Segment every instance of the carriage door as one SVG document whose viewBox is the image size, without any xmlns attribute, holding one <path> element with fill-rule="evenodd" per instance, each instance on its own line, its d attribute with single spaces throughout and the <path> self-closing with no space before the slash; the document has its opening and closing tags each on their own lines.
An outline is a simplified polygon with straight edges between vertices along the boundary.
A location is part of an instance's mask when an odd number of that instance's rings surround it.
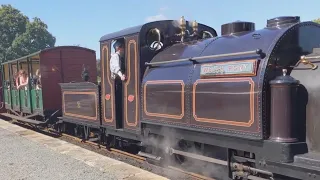
<svg viewBox="0 0 320 180">
<path fill-rule="evenodd" d="M 10 80 L 10 68 L 9 64 L 4 64 L 3 67 L 3 76 L 2 83 L 3 91 L 3 95 L 5 106 L 6 109 L 10 109 L 12 108 L 11 105 L 12 105 L 11 102 L 11 97 Z"/>
<path fill-rule="evenodd" d="M 125 68 L 126 81 L 123 82 L 123 106 L 124 112 L 123 116 L 124 124 L 125 129 L 130 130 L 137 130 L 139 126 L 139 87 L 140 81 L 139 77 L 140 73 L 139 69 L 140 65 L 139 62 L 138 35 L 133 35 L 135 36 L 130 36 L 126 38 L 125 52 L 126 62 Z"/>
</svg>

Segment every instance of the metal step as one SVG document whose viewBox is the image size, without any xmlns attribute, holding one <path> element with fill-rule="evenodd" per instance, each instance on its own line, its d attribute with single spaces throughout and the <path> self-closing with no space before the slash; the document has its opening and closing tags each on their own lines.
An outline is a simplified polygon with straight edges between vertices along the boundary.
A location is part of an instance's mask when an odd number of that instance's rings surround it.
<svg viewBox="0 0 320 180">
<path fill-rule="evenodd" d="M 1 115 L 14 119 L 18 121 L 20 121 L 32 124 L 38 125 L 45 124 L 45 122 L 34 120 L 23 117 L 17 116 L 11 114 L 5 113 L 1 113 Z"/>
</svg>

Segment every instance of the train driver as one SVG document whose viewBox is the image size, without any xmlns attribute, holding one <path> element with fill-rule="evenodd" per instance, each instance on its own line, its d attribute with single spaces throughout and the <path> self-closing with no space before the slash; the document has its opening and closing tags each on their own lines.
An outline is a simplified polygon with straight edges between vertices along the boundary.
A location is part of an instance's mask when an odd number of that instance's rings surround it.
<svg viewBox="0 0 320 180">
<path fill-rule="evenodd" d="M 28 81 L 29 81 L 28 75 L 25 70 L 21 69 L 18 73 L 18 75 L 16 79 L 16 85 L 17 89 L 19 89 L 23 87 L 27 87 L 25 86 L 28 85 Z"/>
<path fill-rule="evenodd" d="M 111 55 L 110 64 L 111 78 L 113 79 L 117 79 L 116 75 L 117 76 L 123 81 L 125 80 L 125 74 L 123 74 L 121 67 L 124 55 L 124 46 L 122 42 L 117 41 L 113 46 L 116 52 Z"/>
</svg>

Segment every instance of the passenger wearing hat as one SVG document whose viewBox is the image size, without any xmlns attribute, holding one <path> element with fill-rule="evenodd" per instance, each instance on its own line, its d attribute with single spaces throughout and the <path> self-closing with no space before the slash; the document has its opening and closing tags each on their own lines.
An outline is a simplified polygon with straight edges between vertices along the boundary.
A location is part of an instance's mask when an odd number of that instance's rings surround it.
<svg viewBox="0 0 320 180">
<path fill-rule="evenodd" d="M 121 42 L 117 41 L 113 46 L 115 50 L 115 54 L 114 52 L 111 56 L 110 63 L 110 67 L 111 75 L 112 79 L 116 79 L 117 74 L 123 82 L 125 80 L 125 76 L 121 71 L 121 57 L 123 57 L 124 50 L 123 45 Z"/>
</svg>

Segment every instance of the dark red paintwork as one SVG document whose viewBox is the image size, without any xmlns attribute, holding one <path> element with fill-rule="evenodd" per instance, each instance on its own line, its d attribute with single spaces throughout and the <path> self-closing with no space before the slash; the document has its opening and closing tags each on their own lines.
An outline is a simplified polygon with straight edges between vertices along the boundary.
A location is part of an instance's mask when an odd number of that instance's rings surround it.
<svg viewBox="0 0 320 180">
<path fill-rule="evenodd" d="M 89 69 L 90 77 L 90 82 L 97 82 L 96 72 L 97 74 L 96 63 L 96 59 L 95 52 L 89 49 L 75 46 L 62 46 L 44 50 L 40 55 L 40 69 L 42 77 L 43 109 L 60 109 L 62 103 L 61 100 L 61 91 L 60 87 L 58 83 L 83 82 L 81 76 L 83 63 Z"/>
</svg>

